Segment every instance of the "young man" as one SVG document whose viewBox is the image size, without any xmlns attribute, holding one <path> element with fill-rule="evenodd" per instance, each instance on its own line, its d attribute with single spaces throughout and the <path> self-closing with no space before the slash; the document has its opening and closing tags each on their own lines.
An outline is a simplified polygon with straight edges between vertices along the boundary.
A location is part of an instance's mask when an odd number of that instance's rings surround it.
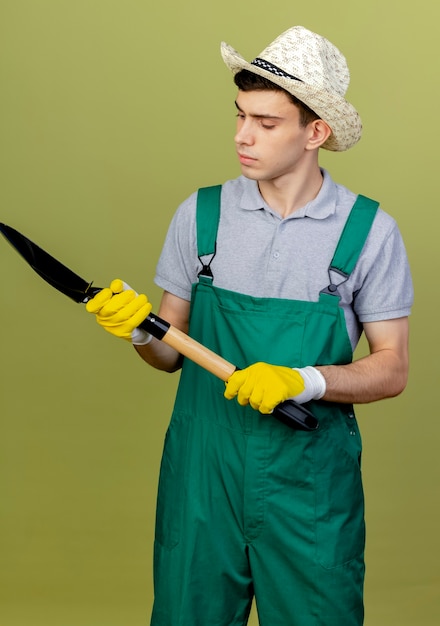
<svg viewBox="0 0 440 626">
<path fill-rule="evenodd" d="M 151 310 L 151 303 L 116 280 L 86 305 L 106 331 L 133 341 L 139 354 L 154 367 L 172 372 L 183 366 L 175 407 L 165 443 L 159 488 L 155 545 L 155 602 L 151 624 L 158 626 L 229 626 L 246 624 L 254 594 L 261 626 L 358 626 L 363 623 L 364 533 L 363 497 L 360 468 L 361 442 L 352 405 L 398 395 L 405 387 L 408 369 L 408 318 L 412 301 L 412 286 L 404 247 L 395 222 L 374 203 L 335 183 L 318 164 L 319 148 L 344 151 L 360 140 L 361 124 L 356 110 L 343 98 L 350 80 L 345 58 L 329 41 L 299 26 L 284 32 L 250 64 L 225 43 L 221 52 L 238 85 L 236 148 L 243 176 L 222 185 L 220 211 L 193 195 L 180 206 L 172 222 L 157 269 L 156 282 L 165 290 L 158 314 L 240 368 L 224 383 L 137 328 Z M 291 396 L 308 407 L 319 418 L 320 428 L 312 433 L 293 429 L 269 416 L 276 405 Z M 363 330 L 367 338 L 371 354 L 353 363 L 351 356 Z"/>
</svg>

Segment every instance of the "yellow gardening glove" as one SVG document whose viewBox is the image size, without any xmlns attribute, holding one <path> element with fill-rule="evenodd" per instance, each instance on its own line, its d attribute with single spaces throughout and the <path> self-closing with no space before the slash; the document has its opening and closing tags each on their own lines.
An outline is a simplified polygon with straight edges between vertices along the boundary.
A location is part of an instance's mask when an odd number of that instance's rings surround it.
<svg viewBox="0 0 440 626">
<path fill-rule="evenodd" d="M 294 399 L 299 403 L 320 399 L 326 392 L 326 383 L 322 374 L 316 368 L 309 366 L 300 369 L 274 365 L 258 362 L 244 369 L 235 371 L 228 380 L 224 394 L 227 399 L 237 398 L 240 405 L 250 404 L 254 409 L 266 414 L 271 413 L 278 404 L 290 398 Z"/>
<path fill-rule="evenodd" d="M 302 376 L 296 371 L 288 367 L 272 365 L 262 362 L 258 362 L 242 370 L 236 370 L 228 380 L 224 395 L 228 400 L 237 397 L 238 404 L 243 405 L 250 404 L 252 408 L 266 414 L 271 413 L 276 405 L 304 391 L 304 384 Z"/>
<path fill-rule="evenodd" d="M 96 315 L 97 322 L 108 332 L 116 336 L 130 341 L 136 345 L 145 345 L 151 341 L 152 335 L 137 327 L 142 323 L 152 310 L 152 305 L 144 294 L 139 295 L 125 283 L 118 279 L 112 281 L 110 288 L 103 289 L 92 299 L 86 303 L 86 310 Z"/>
</svg>

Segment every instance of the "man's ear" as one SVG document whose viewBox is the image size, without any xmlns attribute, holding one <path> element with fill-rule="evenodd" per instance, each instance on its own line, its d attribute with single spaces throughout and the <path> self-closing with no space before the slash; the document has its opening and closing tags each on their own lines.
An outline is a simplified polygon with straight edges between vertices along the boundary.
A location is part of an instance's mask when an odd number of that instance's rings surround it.
<svg viewBox="0 0 440 626">
<path fill-rule="evenodd" d="M 310 135 L 308 144 L 307 148 L 311 150 L 316 149 L 320 147 L 325 143 L 332 133 L 332 131 L 328 124 L 322 119 L 318 119 L 309 123 L 310 131 Z"/>
</svg>

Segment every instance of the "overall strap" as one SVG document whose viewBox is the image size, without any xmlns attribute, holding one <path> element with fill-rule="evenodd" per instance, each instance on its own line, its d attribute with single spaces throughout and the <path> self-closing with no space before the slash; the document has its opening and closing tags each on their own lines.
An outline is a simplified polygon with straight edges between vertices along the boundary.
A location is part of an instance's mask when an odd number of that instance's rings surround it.
<svg viewBox="0 0 440 626">
<path fill-rule="evenodd" d="M 210 265 L 216 253 L 216 242 L 218 226 L 220 215 L 221 185 L 199 188 L 197 198 L 196 218 L 197 236 L 198 257 L 202 265 L 202 269 L 199 273 L 199 277 L 203 276 L 213 279 Z M 201 258 L 209 256 L 208 262 Z"/>
<path fill-rule="evenodd" d="M 354 269 L 361 253 L 378 209 L 380 203 L 362 195 L 358 195 L 347 220 L 345 225 L 329 268 L 330 285 L 320 293 L 324 293 L 338 296 L 338 285 L 346 281 Z M 335 280 L 335 274 L 339 279 Z"/>
</svg>

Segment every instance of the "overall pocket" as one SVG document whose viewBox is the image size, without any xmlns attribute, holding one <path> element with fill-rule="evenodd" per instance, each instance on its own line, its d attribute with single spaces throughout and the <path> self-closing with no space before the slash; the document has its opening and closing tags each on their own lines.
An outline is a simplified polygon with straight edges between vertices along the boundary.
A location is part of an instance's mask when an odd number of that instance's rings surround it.
<svg viewBox="0 0 440 626">
<path fill-rule="evenodd" d="M 166 433 L 160 471 L 157 501 L 155 540 L 166 549 L 171 549 L 178 545 L 180 540 L 184 501 L 184 489 L 185 483 L 187 443 L 188 430 L 182 420 L 173 418 Z"/>
<path fill-rule="evenodd" d="M 326 569 L 335 568 L 362 556 L 365 546 L 364 497 L 359 459 L 361 451 L 355 454 L 349 432 L 346 428 L 338 432 L 338 437 L 324 437 L 316 451 L 315 462 L 315 507 L 317 560 Z"/>
</svg>

